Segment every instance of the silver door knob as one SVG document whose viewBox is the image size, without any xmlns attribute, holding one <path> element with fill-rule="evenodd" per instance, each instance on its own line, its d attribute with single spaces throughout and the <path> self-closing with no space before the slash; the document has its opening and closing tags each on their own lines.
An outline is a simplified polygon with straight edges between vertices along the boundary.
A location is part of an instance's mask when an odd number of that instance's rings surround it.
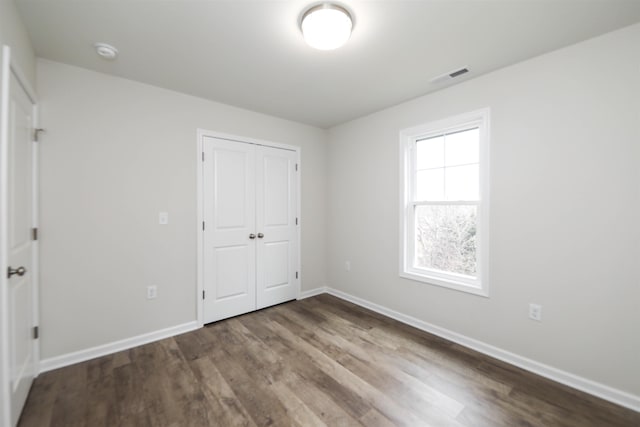
<svg viewBox="0 0 640 427">
<path fill-rule="evenodd" d="M 259 238 L 263 238 L 264 236 L 264 234 L 262 233 L 258 233 L 257 237 Z"/>
<path fill-rule="evenodd" d="M 8 268 L 8 275 L 7 273 L 8 278 L 10 278 L 14 275 L 23 276 L 26 272 L 27 270 L 22 266 L 21 266 L 16 269 L 14 269 L 11 267 Z"/>
<path fill-rule="evenodd" d="M 249 235 L 250 240 L 251 239 L 255 239 L 256 235 L 252 233 Z"/>
</svg>

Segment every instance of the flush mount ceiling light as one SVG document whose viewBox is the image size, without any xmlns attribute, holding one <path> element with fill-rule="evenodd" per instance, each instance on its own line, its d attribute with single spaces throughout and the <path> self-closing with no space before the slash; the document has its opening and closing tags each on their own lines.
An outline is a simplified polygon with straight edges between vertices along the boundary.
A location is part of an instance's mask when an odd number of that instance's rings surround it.
<svg viewBox="0 0 640 427">
<path fill-rule="evenodd" d="M 310 8 L 302 15 L 301 24 L 301 29 L 305 40 L 307 44 L 314 48 L 322 50 L 332 50 L 342 46 L 349 40 L 353 25 L 351 14 L 345 8 L 333 3 L 323 3 Z"/>
<path fill-rule="evenodd" d="M 114 47 L 108 44 L 104 43 L 95 43 L 94 46 L 98 55 L 104 59 L 113 60 L 118 56 L 118 50 Z"/>
</svg>

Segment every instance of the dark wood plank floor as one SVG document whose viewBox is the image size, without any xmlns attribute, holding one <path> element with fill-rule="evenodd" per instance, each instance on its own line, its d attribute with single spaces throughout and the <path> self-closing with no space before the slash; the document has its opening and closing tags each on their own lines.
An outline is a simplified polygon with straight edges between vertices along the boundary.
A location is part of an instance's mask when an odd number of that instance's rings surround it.
<svg viewBox="0 0 640 427">
<path fill-rule="evenodd" d="M 312 426 L 512 426 L 640 426 L 640 414 L 563 386 L 328 295 L 300 300 L 210 325 L 197 331 L 43 374 L 35 381 L 20 422 L 20 426 L 285 426 L 289 425 Z"/>
</svg>

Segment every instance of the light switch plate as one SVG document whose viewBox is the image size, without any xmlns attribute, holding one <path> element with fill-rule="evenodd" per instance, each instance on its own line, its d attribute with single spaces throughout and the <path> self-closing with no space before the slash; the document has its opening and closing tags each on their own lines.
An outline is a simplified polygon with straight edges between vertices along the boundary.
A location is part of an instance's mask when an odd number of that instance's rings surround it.
<svg viewBox="0 0 640 427">
<path fill-rule="evenodd" d="M 168 212 L 159 212 L 159 223 L 160 225 L 164 225 L 168 224 L 169 220 L 168 216 Z"/>
<path fill-rule="evenodd" d="M 530 303 L 529 306 L 529 318 L 538 321 L 542 321 L 542 306 L 538 304 Z"/>
<path fill-rule="evenodd" d="M 157 286 L 155 285 L 150 285 L 152 286 L 147 286 L 147 299 L 153 299 L 157 298 Z"/>
</svg>

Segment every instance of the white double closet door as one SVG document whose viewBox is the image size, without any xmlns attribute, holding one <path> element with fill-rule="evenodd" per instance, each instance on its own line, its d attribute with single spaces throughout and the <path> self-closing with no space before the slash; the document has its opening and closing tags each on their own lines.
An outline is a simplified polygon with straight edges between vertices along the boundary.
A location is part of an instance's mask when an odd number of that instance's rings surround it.
<svg viewBox="0 0 640 427">
<path fill-rule="evenodd" d="M 203 136 L 203 173 L 204 211 L 203 250 L 204 324 L 266 307 L 297 298 L 299 286 L 298 269 L 299 263 L 297 213 L 298 182 L 297 151 Z"/>
</svg>

